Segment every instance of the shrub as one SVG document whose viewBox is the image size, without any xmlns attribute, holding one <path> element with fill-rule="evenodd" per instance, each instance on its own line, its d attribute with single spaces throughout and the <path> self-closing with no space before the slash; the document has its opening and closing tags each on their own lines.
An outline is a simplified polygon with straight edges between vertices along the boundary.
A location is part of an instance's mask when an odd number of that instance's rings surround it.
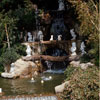
<svg viewBox="0 0 100 100">
<path fill-rule="evenodd" d="M 0 72 L 3 72 L 4 70 L 3 63 L 2 62 L 2 58 L 0 56 Z"/>
<path fill-rule="evenodd" d="M 18 43 L 13 46 L 13 47 L 19 55 L 24 56 L 26 55 L 26 46 L 22 45 Z"/>
<path fill-rule="evenodd" d="M 66 81 L 69 80 L 75 69 L 75 67 L 74 67 L 70 65 L 71 66 L 68 66 L 64 73 L 66 78 Z"/>
<path fill-rule="evenodd" d="M 70 78 L 70 84 L 67 85 L 62 95 L 61 96 L 63 100 L 99 100 L 99 72 L 98 68 L 94 66 L 95 67 L 90 67 L 86 70 L 83 70 L 79 68 L 76 68 Z"/>
<path fill-rule="evenodd" d="M 12 48 L 9 50 L 7 49 L 5 53 L 3 53 L 0 59 L 1 59 L 0 63 L 1 61 L 1 65 L 6 66 L 6 65 L 10 65 L 11 63 L 16 61 L 20 56 L 21 55 L 17 54 L 16 50 Z"/>
<path fill-rule="evenodd" d="M 25 50 L 26 48 L 27 47 L 20 45 L 22 44 L 17 44 L 13 46 L 14 47 L 9 50 L 8 49 L 2 52 L 2 54 L 0 58 L 0 71 L 3 72 L 4 71 L 4 67 L 8 65 L 8 66 L 13 62 L 14 62 L 21 56 L 27 55 L 26 54 Z M 2 49 L 3 49 L 3 48 L 2 47 Z"/>
</svg>

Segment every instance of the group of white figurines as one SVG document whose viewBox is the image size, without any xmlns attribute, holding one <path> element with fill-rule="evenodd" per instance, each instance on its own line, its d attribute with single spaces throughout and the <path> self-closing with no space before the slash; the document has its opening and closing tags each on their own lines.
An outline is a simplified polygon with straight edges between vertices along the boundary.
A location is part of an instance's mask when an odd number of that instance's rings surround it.
<svg viewBox="0 0 100 100">
<path fill-rule="evenodd" d="M 72 47 L 70 48 L 71 54 L 71 56 L 78 55 L 76 53 L 77 47 L 76 46 L 76 42 L 72 42 Z M 80 47 L 81 55 L 84 55 L 86 53 L 85 48 L 86 47 L 84 41 L 82 41 Z M 77 35 L 75 34 L 74 29 L 70 29 L 70 31 L 72 38 L 71 40 L 76 40 Z M 27 56 L 31 56 L 31 52 L 32 52 L 31 48 L 28 44 L 27 47 L 27 51 L 26 49 Z M 33 39 L 32 39 L 32 36 L 30 32 L 28 32 L 28 42 L 32 42 L 32 40 L 33 40 L 34 43 L 35 39 L 33 36 Z M 38 33 L 38 38 L 41 40 L 39 41 L 43 41 L 43 32 L 40 30 Z M 62 35 L 58 35 L 58 39 L 56 40 L 61 41 L 62 39 Z M 53 41 L 53 35 L 51 35 L 50 41 Z"/>
<path fill-rule="evenodd" d="M 76 46 L 76 42 L 72 42 L 72 46 L 70 50 L 71 52 L 71 56 L 77 55 L 76 52 L 77 47 Z M 85 48 L 86 47 L 84 41 L 82 41 L 80 46 L 81 54 L 82 55 L 84 55 L 86 53 Z M 75 34 L 74 29 L 70 29 L 70 31 L 72 38 L 71 40 L 76 40 L 77 35 Z M 61 39 L 62 35 L 58 35 L 58 40 L 63 40 Z M 53 39 L 53 35 L 51 35 L 50 41 L 54 40 Z"/>
<path fill-rule="evenodd" d="M 32 36 L 31 32 L 28 32 L 28 42 L 34 42 L 36 37 Z M 37 36 L 37 38 L 41 41 L 43 41 L 43 32 L 40 30 L 39 29 Z"/>
<path fill-rule="evenodd" d="M 76 42 L 72 42 L 72 46 L 70 50 L 71 52 L 71 56 L 73 56 L 78 55 L 76 53 L 77 47 L 76 46 Z M 86 53 L 85 48 L 86 47 L 84 41 L 82 41 L 80 46 L 81 54 L 82 55 L 84 55 Z M 74 31 L 74 29 L 71 29 L 70 31 L 72 38 L 71 40 L 76 40 L 76 35 Z"/>
<path fill-rule="evenodd" d="M 34 42 L 35 41 L 35 37 L 33 36 L 32 36 L 31 32 L 28 32 L 28 42 Z M 43 32 L 40 30 L 37 35 L 37 38 L 41 41 L 43 41 Z M 62 40 L 62 35 L 58 35 L 58 39 L 59 41 Z M 54 40 L 53 39 L 53 35 L 51 35 L 50 41 Z"/>
</svg>

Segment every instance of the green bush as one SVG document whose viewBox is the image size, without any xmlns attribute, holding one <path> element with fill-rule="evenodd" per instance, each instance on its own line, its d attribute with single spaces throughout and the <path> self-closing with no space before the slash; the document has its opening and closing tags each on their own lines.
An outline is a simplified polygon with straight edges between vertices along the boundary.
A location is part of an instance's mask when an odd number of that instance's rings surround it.
<svg viewBox="0 0 100 100">
<path fill-rule="evenodd" d="M 69 80 L 75 69 L 75 67 L 74 67 L 70 65 L 71 66 L 68 66 L 64 73 L 65 77 L 66 77 L 66 81 Z"/>
<path fill-rule="evenodd" d="M 63 93 L 64 94 L 61 94 L 62 99 L 65 100 L 99 100 L 99 70 L 98 68 L 94 66 L 95 67 L 90 67 L 86 70 L 83 70 L 79 68 L 75 68 L 77 69 L 73 71 L 73 73 L 70 78 L 70 84 L 67 85 Z"/>
<path fill-rule="evenodd" d="M 5 53 L 4 52 L 0 58 L 0 61 L 1 65 L 6 66 L 6 65 L 10 65 L 11 63 L 16 61 L 20 56 L 21 55 L 17 54 L 16 50 L 12 48 L 9 50 L 7 49 Z"/>
<path fill-rule="evenodd" d="M 0 56 L 0 72 L 3 72 L 4 70 L 3 63 L 2 62 L 2 58 Z"/>
<path fill-rule="evenodd" d="M 20 44 L 17 44 L 13 46 L 14 47 L 9 50 L 8 49 L 2 52 L 2 54 L 0 58 L 0 71 L 3 72 L 4 71 L 4 67 L 11 64 L 11 63 L 16 61 L 16 60 L 22 56 L 25 56 L 26 54 L 25 49 L 26 51 L 26 47 Z M 2 47 L 2 49 L 3 49 L 3 48 Z"/>
<path fill-rule="evenodd" d="M 13 46 L 13 47 L 19 55 L 24 56 L 26 55 L 26 46 L 22 45 L 18 43 Z"/>
</svg>

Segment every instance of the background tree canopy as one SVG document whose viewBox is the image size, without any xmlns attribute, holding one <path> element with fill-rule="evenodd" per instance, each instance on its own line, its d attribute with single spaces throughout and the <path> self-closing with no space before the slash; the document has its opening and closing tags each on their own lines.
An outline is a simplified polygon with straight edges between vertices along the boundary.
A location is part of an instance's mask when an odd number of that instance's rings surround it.
<svg viewBox="0 0 100 100">
<path fill-rule="evenodd" d="M 12 0 L 3 0 L 1 1 L 0 2 L 0 57 L 1 55 L 0 60 L 0 67 L 2 70 L 2 66 L 6 64 L 3 64 L 7 62 L 7 61 L 11 63 L 10 59 L 6 59 L 10 57 L 9 55 L 6 58 L 4 53 L 6 52 L 6 56 L 8 52 L 8 54 L 9 54 L 9 51 L 7 50 L 8 46 L 7 35 L 6 33 L 8 33 L 9 42 L 10 42 L 11 49 L 13 49 L 13 57 L 11 56 L 12 59 L 16 54 L 16 56 L 14 62 L 19 56 L 20 55 L 25 55 L 25 47 L 21 46 L 20 43 L 22 41 L 24 41 L 19 37 L 21 36 L 21 32 L 23 32 L 23 35 L 25 35 L 25 31 L 29 31 L 34 30 L 36 25 L 35 26 L 35 21 L 34 10 L 32 6 L 32 2 L 31 4 L 30 0 L 16 0 L 18 1 Z M 4 60 L 5 58 L 6 60 Z"/>
<path fill-rule="evenodd" d="M 72 5 L 73 6 L 75 7 L 75 10 L 78 16 L 77 18 L 79 22 L 80 27 L 79 34 L 80 35 L 85 38 L 87 45 L 88 53 L 90 57 L 90 59 L 93 58 L 96 60 L 92 62 L 96 62 L 94 63 L 99 66 L 99 31 L 100 33 L 99 26 L 99 1 L 97 0 L 68 0 Z"/>
<path fill-rule="evenodd" d="M 34 10 L 31 5 L 31 2 L 28 0 L 16 0 L 18 1 L 12 0 L 4 0 L 0 1 L 0 48 L 5 48 L 6 48 L 7 44 L 7 40 L 5 28 L 5 24 L 7 25 L 7 29 L 9 36 L 10 44 L 12 45 L 16 43 L 16 42 L 20 42 L 20 33 L 21 35 L 20 31 L 21 32 L 25 33 L 25 30 L 30 31 L 34 29 L 35 27 L 35 23 Z M 4 49 L 0 50 L 2 53 L 2 51 Z M 1 52 L 0 54 L 2 54 Z"/>
</svg>

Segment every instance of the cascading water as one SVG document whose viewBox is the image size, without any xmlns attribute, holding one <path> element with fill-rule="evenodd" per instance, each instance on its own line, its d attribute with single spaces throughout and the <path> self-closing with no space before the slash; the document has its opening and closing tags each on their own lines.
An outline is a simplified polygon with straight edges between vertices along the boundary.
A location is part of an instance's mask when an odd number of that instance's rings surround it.
<svg viewBox="0 0 100 100">
<path fill-rule="evenodd" d="M 64 24 L 64 19 L 62 18 L 58 18 L 54 19 L 54 20 L 51 27 L 51 34 L 53 34 L 54 38 L 53 36 L 54 40 L 57 40 L 58 39 L 58 35 L 62 35 L 62 39 L 65 40 L 66 38 L 65 39 L 66 34 L 65 36 L 66 26 Z"/>
<path fill-rule="evenodd" d="M 60 62 L 46 61 L 45 62 L 45 63 L 47 67 L 47 70 L 43 73 L 64 73 L 64 71 L 67 65 L 67 62 L 66 61 Z M 67 54 L 64 50 L 57 48 L 50 48 L 52 49 L 48 49 L 44 54 L 56 57 L 59 56 L 57 57 L 63 56 L 67 56 Z"/>
<path fill-rule="evenodd" d="M 64 0 L 58 0 L 58 10 L 56 11 L 56 15 L 57 15 L 55 19 L 53 20 L 50 32 L 51 32 L 51 35 L 53 35 L 53 39 L 56 40 L 66 40 L 66 36 L 65 31 L 66 33 L 66 27 L 64 23 L 63 10 L 64 12 L 65 8 Z M 60 36 L 60 39 L 57 37 Z"/>
</svg>

